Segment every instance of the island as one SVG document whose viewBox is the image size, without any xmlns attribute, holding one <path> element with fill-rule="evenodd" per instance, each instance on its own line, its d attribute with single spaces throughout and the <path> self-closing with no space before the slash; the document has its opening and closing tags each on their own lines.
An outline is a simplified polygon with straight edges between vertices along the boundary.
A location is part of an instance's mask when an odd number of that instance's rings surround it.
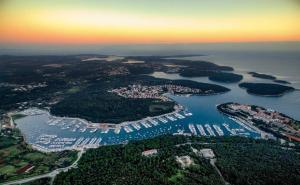
<svg viewBox="0 0 300 185">
<path fill-rule="evenodd" d="M 286 86 L 277 84 L 267 83 L 243 83 L 239 84 L 239 87 L 247 89 L 247 92 L 250 94 L 265 96 L 281 96 L 288 92 L 295 90 L 293 87 Z"/>
<path fill-rule="evenodd" d="M 264 79 L 275 80 L 276 78 L 276 77 L 271 75 L 265 74 L 254 72 L 248 72 L 248 74 L 252 75 L 254 77 Z"/>
<path fill-rule="evenodd" d="M 292 84 L 290 82 L 283 80 L 273 80 L 274 82 L 284 84 Z"/>
<path fill-rule="evenodd" d="M 274 82 L 284 84 L 290 84 L 290 82 L 284 80 L 280 80 L 275 77 L 276 76 L 261 73 L 253 72 L 248 72 L 248 74 L 249 74 L 253 77 L 264 79 L 272 80 Z"/>
<path fill-rule="evenodd" d="M 238 74 L 223 72 L 216 72 L 209 76 L 209 79 L 212 81 L 227 83 L 235 83 L 241 81 L 243 78 L 243 76 Z"/>
<path fill-rule="evenodd" d="M 232 68 L 225 66 L 212 66 L 208 68 L 183 68 L 179 71 L 179 75 L 183 77 L 207 77 L 212 81 L 227 83 L 235 83 L 240 81 L 244 78 L 242 77 L 244 76 L 230 72 L 229 71 L 233 71 L 233 68 Z M 228 72 L 224 72 L 224 71 L 228 71 Z"/>
<path fill-rule="evenodd" d="M 233 68 L 228 67 L 224 66 L 211 66 L 211 67 L 203 69 L 195 68 L 183 68 L 179 71 L 179 75 L 185 77 L 207 77 L 212 81 L 227 83 L 235 83 L 240 81 L 244 78 L 242 77 L 244 76 L 230 72 L 231 71 L 233 71 Z M 228 72 L 223 72 L 226 71 Z"/>
<path fill-rule="evenodd" d="M 237 103 L 230 102 L 218 105 L 217 108 L 219 111 L 233 118 L 237 121 L 241 122 L 253 128 L 253 126 L 261 130 L 271 134 L 276 137 L 286 139 L 292 140 L 300 142 L 300 122 L 282 113 L 280 113 L 271 109 L 266 109 L 266 108 L 254 105 L 241 104 Z"/>
</svg>

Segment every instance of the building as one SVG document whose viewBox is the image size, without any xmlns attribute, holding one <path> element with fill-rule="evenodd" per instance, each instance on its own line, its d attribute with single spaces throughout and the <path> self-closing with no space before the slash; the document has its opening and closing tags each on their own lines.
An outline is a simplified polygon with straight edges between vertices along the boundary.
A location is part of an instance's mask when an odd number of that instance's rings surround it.
<svg viewBox="0 0 300 185">
<path fill-rule="evenodd" d="M 199 151 L 201 156 L 207 159 L 211 159 L 215 158 L 215 155 L 212 149 L 202 149 Z"/>
<path fill-rule="evenodd" d="M 150 156 L 154 155 L 158 153 L 158 150 L 156 149 L 150 149 L 152 150 L 147 150 L 142 152 L 142 155 L 147 157 Z"/>
</svg>

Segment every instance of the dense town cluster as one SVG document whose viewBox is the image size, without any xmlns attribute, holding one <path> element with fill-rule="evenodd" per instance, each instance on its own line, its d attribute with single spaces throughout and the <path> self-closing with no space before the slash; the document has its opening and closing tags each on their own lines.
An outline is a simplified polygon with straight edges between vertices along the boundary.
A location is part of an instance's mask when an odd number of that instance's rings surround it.
<svg viewBox="0 0 300 185">
<path fill-rule="evenodd" d="M 14 87 L 12 90 L 13 91 L 19 91 L 23 92 L 30 91 L 34 89 L 39 88 L 47 87 L 47 85 L 44 81 L 44 83 L 31 84 L 27 85 L 10 85 Z"/>
<path fill-rule="evenodd" d="M 202 93 L 201 89 L 186 87 L 178 85 L 169 85 L 171 84 L 165 85 L 145 86 L 138 84 L 134 84 L 136 85 L 130 85 L 127 87 L 123 87 L 111 90 L 110 92 L 116 93 L 120 96 L 127 98 L 147 98 L 160 99 L 165 101 L 169 101 L 168 97 L 163 96 L 163 93 L 180 94 L 197 94 Z"/>
<path fill-rule="evenodd" d="M 241 118 L 246 119 L 247 122 L 252 121 L 257 124 L 264 124 L 267 129 L 269 129 L 275 133 L 279 133 L 279 134 L 295 140 L 300 141 L 299 122 L 296 121 L 291 118 L 284 115 L 280 113 L 270 109 L 265 109 L 260 107 L 242 104 L 233 103 L 231 104 L 227 104 L 226 109 L 226 110 L 236 114 L 237 115 Z"/>
</svg>

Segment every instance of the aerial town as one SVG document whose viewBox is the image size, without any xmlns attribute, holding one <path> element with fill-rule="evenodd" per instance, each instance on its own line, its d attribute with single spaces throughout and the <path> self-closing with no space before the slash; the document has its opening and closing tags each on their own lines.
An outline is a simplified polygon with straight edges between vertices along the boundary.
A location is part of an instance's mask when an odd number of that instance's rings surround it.
<svg viewBox="0 0 300 185">
<path fill-rule="evenodd" d="M 135 85 L 130 85 L 127 87 L 123 87 L 111 90 L 110 92 L 116 93 L 120 96 L 127 98 L 149 98 L 160 99 L 166 101 L 170 101 L 170 99 L 163 95 L 163 93 L 180 94 L 198 94 L 202 92 L 201 89 L 186 87 L 179 85 L 173 85 L 169 84 L 163 85 L 148 86 L 144 86 L 139 84 L 133 84 Z"/>
<path fill-rule="evenodd" d="M 300 125 L 300 122 L 289 117 L 281 113 L 275 111 L 271 109 L 265 109 L 261 107 L 250 105 L 234 103 L 227 103 L 218 105 L 218 110 L 234 118 L 238 121 L 245 123 L 252 128 L 258 128 L 266 132 L 270 133 L 276 137 L 290 139 L 288 140 L 300 141 L 300 133 L 299 129 Z"/>
</svg>

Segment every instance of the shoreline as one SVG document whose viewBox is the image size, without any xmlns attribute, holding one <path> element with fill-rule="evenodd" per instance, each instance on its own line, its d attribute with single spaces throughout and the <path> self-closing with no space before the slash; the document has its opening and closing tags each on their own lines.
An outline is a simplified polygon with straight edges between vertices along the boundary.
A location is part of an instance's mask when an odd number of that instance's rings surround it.
<svg viewBox="0 0 300 185">
<path fill-rule="evenodd" d="M 187 110 L 185 107 L 177 103 L 174 107 L 174 111 L 168 113 L 150 117 L 146 117 L 142 119 L 134 121 L 128 121 L 122 122 L 118 124 L 104 123 L 94 123 L 81 118 L 63 117 L 55 116 L 51 115 L 51 114 L 48 110 L 34 107 L 17 112 L 16 111 L 15 113 L 10 115 L 18 114 L 22 114 L 27 115 L 24 117 L 30 116 L 41 115 L 45 115 L 51 117 L 55 119 L 68 119 L 80 121 L 88 128 L 91 129 L 100 129 L 104 131 L 111 130 L 113 131 L 122 127 L 126 126 L 146 120 L 151 119 L 157 118 L 162 116 L 166 116 Z M 20 130 L 21 135 L 23 138 L 25 143 L 33 149 L 42 152 L 46 153 L 53 152 L 58 152 L 68 150 L 73 150 L 78 151 L 84 149 L 93 148 L 97 148 L 103 146 L 102 144 L 100 145 L 86 145 L 74 147 L 75 146 L 68 146 L 61 148 L 57 148 L 53 149 L 34 143 L 29 142 L 16 123 L 14 123 L 16 127 L 15 128 L 19 130 Z M 33 110 L 37 112 L 36 114 L 28 112 L 30 113 L 25 114 L 27 110 Z"/>
</svg>

